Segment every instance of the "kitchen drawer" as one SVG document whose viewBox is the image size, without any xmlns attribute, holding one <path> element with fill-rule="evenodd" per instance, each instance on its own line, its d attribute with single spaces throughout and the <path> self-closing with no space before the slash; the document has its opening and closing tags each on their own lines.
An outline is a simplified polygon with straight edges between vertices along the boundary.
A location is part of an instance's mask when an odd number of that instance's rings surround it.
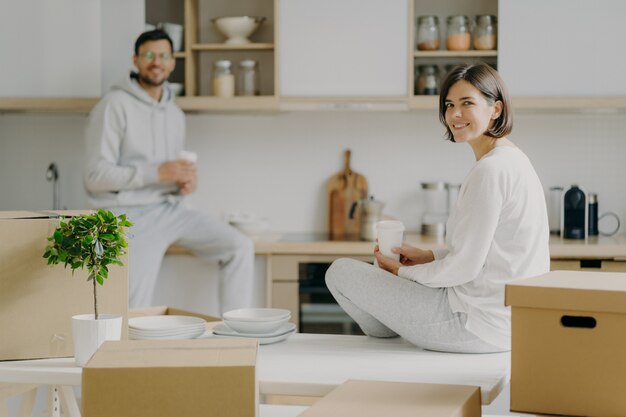
<svg viewBox="0 0 626 417">
<path fill-rule="evenodd" d="M 576 260 L 551 260 L 550 270 L 591 270 L 609 272 L 626 272 L 626 261 L 607 260 L 597 259 L 580 259 Z"/>
<path fill-rule="evenodd" d="M 298 295 L 299 287 L 298 282 L 274 282 L 271 291 L 271 308 L 278 308 L 290 310 L 292 317 L 290 321 L 297 324 L 299 323 L 299 293 Z"/>
</svg>

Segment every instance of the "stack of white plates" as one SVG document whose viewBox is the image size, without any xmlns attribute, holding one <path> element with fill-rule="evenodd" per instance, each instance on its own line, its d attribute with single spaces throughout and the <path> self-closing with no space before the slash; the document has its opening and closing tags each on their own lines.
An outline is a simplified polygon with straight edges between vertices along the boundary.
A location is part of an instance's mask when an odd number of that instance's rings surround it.
<svg viewBox="0 0 626 417">
<path fill-rule="evenodd" d="M 129 319 L 129 339 L 142 340 L 182 339 L 191 339 L 196 338 L 206 332 L 206 320 L 197 317 L 169 315 L 163 315 L 159 316 L 146 316 Z"/>
<path fill-rule="evenodd" d="M 296 331 L 296 325 L 288 321 L 291 317 L 289 310 L 266 308 L 249 308 L 229 311 L 223 314 L 224 323 L 217 325 L 213 328 L 213 333 L 218 336 L 253 338 L 259 339 L 259 344 L 265 344 L 274 343 L 285 339 Z"/>
</svg>

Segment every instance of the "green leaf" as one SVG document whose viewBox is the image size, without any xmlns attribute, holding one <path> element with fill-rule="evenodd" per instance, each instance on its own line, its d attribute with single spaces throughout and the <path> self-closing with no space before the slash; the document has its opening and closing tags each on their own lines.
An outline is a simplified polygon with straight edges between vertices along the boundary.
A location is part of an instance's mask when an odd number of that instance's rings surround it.
<svg viewBox="0 0 626 417">
<path fill-rule="evenodd" d="M 63 239 L 63 236 L 60 230 L 57 229 L 54 233 L 53 235 L 55 242 L 60 243 L 58 244 L 62 243 Z"/>
<path fill-rule="evenodd" d="M 103 285 L 104 281 L 103 277 L 99 274 L 96 275 L 96 281 L 99 283 L 97 284 Z"/>
</svg>

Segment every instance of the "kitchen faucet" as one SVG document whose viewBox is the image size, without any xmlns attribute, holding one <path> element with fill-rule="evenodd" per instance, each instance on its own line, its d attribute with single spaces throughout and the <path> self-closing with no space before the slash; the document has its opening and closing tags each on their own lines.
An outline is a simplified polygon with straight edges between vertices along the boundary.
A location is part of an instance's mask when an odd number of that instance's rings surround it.
<svg viewBox="0 0 626 417">
<path fill-rule="evenodd" d="M 58 169 L 56 163 L 52 162 L 49 166 L 46 172 L 46 177 L 47 181 L 53 181 L 53 210 L 60 210 L 60 198 L 58 178 L 59 178 Z"/>
</svg>

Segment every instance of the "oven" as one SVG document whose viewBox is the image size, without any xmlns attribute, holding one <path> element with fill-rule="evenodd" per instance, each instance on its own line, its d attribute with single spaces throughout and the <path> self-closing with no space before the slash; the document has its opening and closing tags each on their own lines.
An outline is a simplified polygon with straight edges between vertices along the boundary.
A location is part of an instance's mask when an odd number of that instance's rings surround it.
<svg viewBox="0 0 626 417">
<path fill-rule="evenodd" d="M 337 303 L 325 284 L 325 274 L 331 262 L 299 262 L 298 267 L 298 295 L 299 327 L 300 333 L 347 334 L 363 334 L 359 327 L 349 315 Z"/>
</svg>

